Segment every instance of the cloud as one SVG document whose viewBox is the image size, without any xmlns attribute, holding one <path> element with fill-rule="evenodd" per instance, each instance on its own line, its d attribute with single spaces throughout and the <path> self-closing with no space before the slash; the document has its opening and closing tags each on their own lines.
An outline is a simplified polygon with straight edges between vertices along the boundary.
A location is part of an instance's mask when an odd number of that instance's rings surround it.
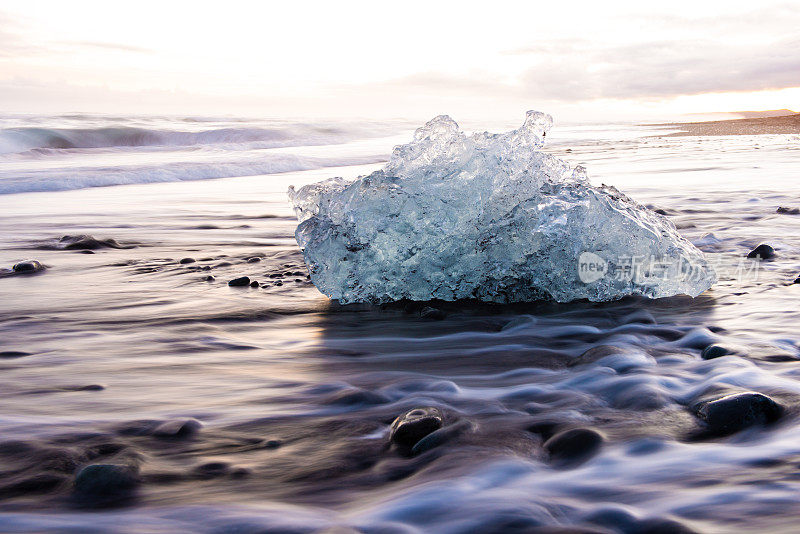
<svg viewBox="0 0 800 534">
<path fill-rule="evenodd" d="M 759 44 L 733 44 L 700 39 L 690 40 L 658 41 L 616 46 L 600 46 L 584 40 L 558 41 L 536 44 L 507 53 L 521 58 L 528 65 L 520 76 L 511 80 L 498 80 L 488 72 L 479 72 L 468 75 L 447 75 L 439 73 L 422 73 L 386 82 L 385 86 L 400 89 L 477 95 L 488 94 L 561 101 L 576 101 L 602 99 L 646 99 L 719 92 L 743 92 L 800 87 L 800 39 L 791 39 Z"/>
<path fill-rule="evenodd" d="M 118 43 L 84 41 L 69 41 L 60 43 L 65 46 L 87 48 L 101 49 L 115 51 L 139 53 L 154 53 L 154 50 L 148 48 L 124 44 Z"/>
</svg>

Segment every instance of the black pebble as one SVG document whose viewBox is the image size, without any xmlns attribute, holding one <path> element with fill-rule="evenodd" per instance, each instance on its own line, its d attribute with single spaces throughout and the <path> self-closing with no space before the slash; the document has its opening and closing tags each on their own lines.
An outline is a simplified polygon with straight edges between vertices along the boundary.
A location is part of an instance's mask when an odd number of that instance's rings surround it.
<svg viewBox="0 0 800 534">
<path fill-rule="evenodd" d="M 800 284 L 800 276 L 799 276 L 794 280 L 793 284 Z"/>
<path fill-rule="evenodd" d="M 250 283 L 250 279 L 246 276 L 245 276 L 233 279 L 228 282 L 228 285 L 232 287 L 241 287 L 248 286 Z"/>
<path fill-rule="evenodd" d="M 603 435 L 596 430 L 589 428 L 577 428 L 559 432 L 553 436 L 544 443 L 544 447 L 550 456 L 551 460 L 557 463 L 566 464 L 573 464 L 589 458 L 599 450 L 604 440 Z"/>
<path fill-rule="evenodd" d="M 24 357 L 30 355 L 30 353 L 19 351 L 0 351 L 0 359 L 11 359 Z"/>
<path fill-rule="evenodd" d="M 261 258 L 257 257 L 250 257 L 252 258 L 247 259 L 247 263 L 256 263 L 261 261 Z"/>
<path fill-rule="evenodd" d="M 79 386 L 74 389 L 77 391 L 100 391 L 105 390 L 105 386 L 98 384 L 91 384 L 83 386 Z"/>
<path fill-rule="evenodd" d="M 776 255 L 774 249 L 770 246 L 766 244 L 760 244 L 747 255 L 748 258 L 755 259 L 768 259 L 772 258 Z"/>
<path fill-rule="evenodd" d="M 396 418 L 391 425 L 390 440 L 402 446 L 411 447 L 427 435 L 442 427 L 443 423 L 443 417 L 441 411 L 433 406 L 413 409 Z"/>
<path fill-rule="evenodd" d="M 250 284 L 250 287 L 254 288 L 258 288 L 259 287 L 259 283 L 257 281 L 253 280 Z"/>
<path fill-rule="evenodd" d="M 223 476 L 227 474 L 231 471 L 230 465 L 224 462 L 211 462 L 197 466 L 193 471 L 202 478 L 213 478 Z"/>
<path fill-rule="evenodd" d="M 703 350 L 701 354 L 702 359 L 707 360 L 718 358 L 726 355 L 731 354 L 732 351 L 722 346 L 718 345 L 710 345 Z"/>
<path fill-rule="evenodd" d="M 763 425 L 777 421 L 782 415 L 784 410 L 782 406 L 769 397 L 760 393 L 752 392 L 744 392 L 726 396 L 718 399 L 703 403 L 696 408 L 696 415 L 705 422 L 712 435 L 723 436 L 731 434 L 753 425 Z"/>
<path fill-rule="evenodd" d="M 423 319 L 432 320 L 442 320 L 447 316 L 442 310 L 436 308 L 430 307 L 425 307 L 420 311 L 420 315 Z"/>
<path fill-rule="evenodd" d="M 186 420 L 177 420 L 164 422 L 156 427 L 152 432 L 152 436 L 163 438 L 183 438 L 192 436 L 198 433 L 202 427 L 202 423 L 194 419 L 188 419 Z"/>
<path fill-rule="evenodd" d="M 450 425 L 439 429 L 429 434 L 421 439 L 411 448 L 411 455 L 418 455 L 451 441 L 469 431 L 474 429 L 474 425 L 469 420 L 462 420 Z"/>
<path fill-rule="evenodd" d="M 79 471 L 75 479 L 75 491 L 78 495 L 104 501 L 121 497 L 127 496 L 138 487 L 140 480 L 136 469 L 130 466 L 113 464 L 93 464 L 85 467 Z"/>
<path fill-rule="evenodd" d="M 778 207 L 776 212 L 778 213 L 795 215 L 800 214 L 800 208 L 799 208 Z"/>
<path fill-rule="evenodd" d="M 18 263 L 13 266 L 13 271 L 18 274 L 39 272 L 45 269 L 45 268 L 39 261 L 35 260 L 26 260 Z"/>
<path fill-rule="evenodd" d="M 207 275 L 204 280 L 208 282 L 212 282 L 215 281 L 215 277 L 212 275 Z"/>
<path fill-rule="evenodd" d="M 187 264 L 194 263 L 197 261 L 193 258 L 187 257 L 188 258 L 184 258 L 179 261 L 180 264 Z"/>
<path fill-rule="evenodd" d="M 280 281 L 278 281 L 273 285 L 277 286 L 281 286 L 284 284 Z"/>
<path fill-rule="evenodd" d="M 96 253 L 92 250 L 85 249 L 87 250 L 81 250 L 77 251 L 78 253 L 83 254 L 94 254 Z"/>
</svg>

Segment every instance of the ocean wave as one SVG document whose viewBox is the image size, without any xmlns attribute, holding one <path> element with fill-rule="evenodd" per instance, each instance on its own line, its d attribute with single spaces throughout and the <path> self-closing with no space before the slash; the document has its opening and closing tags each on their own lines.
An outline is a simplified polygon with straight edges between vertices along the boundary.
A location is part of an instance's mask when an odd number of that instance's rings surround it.
<svg viewBox="0 0 800 534">
<path fill-rule="evenodd" d="M 213 128 L 199 131 L 188 131 L 120 125 L 106 125 L 98 127 L 78 128 L 21 126 L 0 129 L 0 154 L 12 154 L 83 149 L 97 149 L 121 147 L 192 147 L 208 145 L 217 146 L 243 146 L 250 149 L 337 144 L 360 138 L 373 137 L 384 134 L 383 129 L 362 126 L 293 124 L 287 125 Z"/>
<path fill-rule="evenodd" d="M 377 155 L 334 158 L 307 157 L 284 154 L 274 154 L 255 161 L 178 162 L 155 165 L 115 166 L 25 170 L 0 173 L 0 195 L 29 192 L 62 191 L 105 186 L 167 182 L 190 181 L 231 177 L 264 175 L 343 166 L 375 164 L 385 162 L 386 157 Z"/>
</svg>

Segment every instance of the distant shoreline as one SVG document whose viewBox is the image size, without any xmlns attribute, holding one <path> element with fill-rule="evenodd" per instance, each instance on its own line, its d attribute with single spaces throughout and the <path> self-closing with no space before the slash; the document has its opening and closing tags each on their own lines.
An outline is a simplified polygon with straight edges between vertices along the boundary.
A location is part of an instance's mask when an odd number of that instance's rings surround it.
<svg viewBox="0 0 800 534">
<path fill-rule="evenodd" d="M 654 124 L 646 125 L 678 129 L 681 131 L 658 136 L 659 137 L 700 136 L 745 135 L 780 134 L 800 134 L 800 112 L 791 115 L 781 116 L 697 122 Z"/>
</svg>

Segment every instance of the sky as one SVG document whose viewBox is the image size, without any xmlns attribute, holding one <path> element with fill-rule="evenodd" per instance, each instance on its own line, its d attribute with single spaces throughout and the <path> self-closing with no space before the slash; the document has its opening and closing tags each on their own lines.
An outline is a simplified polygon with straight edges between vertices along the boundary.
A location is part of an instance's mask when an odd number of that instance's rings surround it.
<svg viewBox="0 0 800 534">
<path fill-rule="evenodd" d="M 672 0 L 668 2 L 536 2 L 347 2 L 197 2 L 139 0 L 135 2 L 7 0 L 0 2 L 0 112 L 43 113 L 74 111 L 109 113 L 151 113 L 293 117 L 425 118 L 442 113 L 469 119 L 516 117 L 527 109 L 541 109 L 567 120 L 596 120 L 670 117 L 696 113 L 789 108 L 800 111 L 800 2 Z"/>
</svg>

